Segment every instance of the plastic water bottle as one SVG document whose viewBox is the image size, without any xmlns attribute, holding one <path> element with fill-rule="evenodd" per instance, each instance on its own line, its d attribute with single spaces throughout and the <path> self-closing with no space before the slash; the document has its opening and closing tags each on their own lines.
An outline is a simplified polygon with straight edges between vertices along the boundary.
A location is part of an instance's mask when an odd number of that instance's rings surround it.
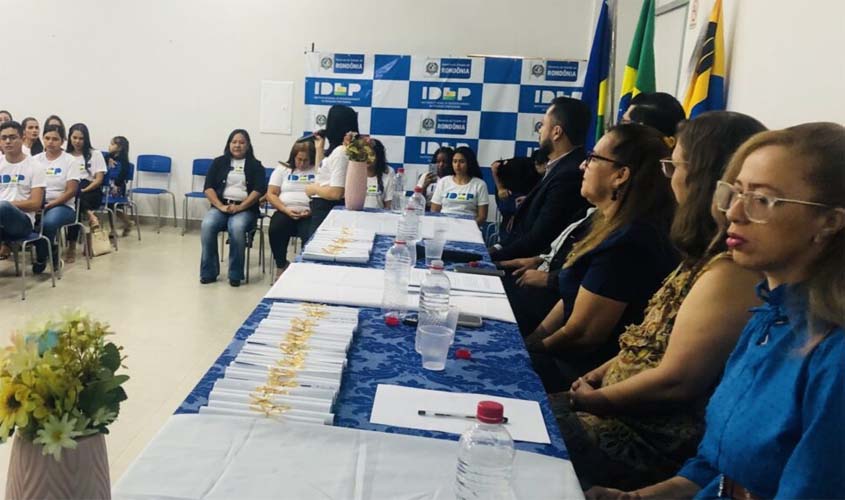
<svg viewBox="0 0 845 500">
<path fill-rule="evenodd" d="M 414 208 L 409 205 L 405 209 L 398 222 L 397 233 L 397 238 L 407 243 L 410 259 L 410 267 L 415 267 L 417 260 L 416 242 L 420 239 L 420 227 L 419 218 Z"/>
<path fill-rule="evenodd" d="M 404 241 L 397 238 L 385 256 L 385 263 L 384 284 L 382 302 L 382 311 L 388 324 L 398 324 L 407 312 L 408 296 L 408 287 L 410 275 L 410 259 L 408 249 Z"/>
<path fill-rule="evenodd" d="M 426 200 L 423 194 L 422 186 L 414 186 L 413 194 L 410 198 L 408 202 L 408 206 L 413 206 L 419 217 L 422 218 L 425 214 Z"/>
<path fill-rule="evenodd" d="M 397 213 L 402 213 L 406 205 L 405 200 L 405 190 L 404 183 L 405 177 L 404 175 L 405 171 L 403 167 L 399 167 L 396 171 L 393 197 L 392 202 L 393 211 Z"/>
<path fill-rule="evenodd" d="M 511 499 L 511 488 L 512 469 L 515 452 L 513 440 L 503 423 L 503 406 L 499 403 L 491 401 L 481 401 L 477 407 L 477 423 L 462 434 L 459 444 L 455 490 L 455 497 L 462 500 L 479 499 Z"/>
<path fill-rule="evenodd" d="M 447 322 L 447 318 L 449 311 L 451 283 L 444 271 L 444 264 L 442 260 L 434 260 L 431 265 L 427 274 L 421 285 L 420 291 L 418 324 L 415 339 L 415 350 L 420 353 L 419 336 L 420 327 L 432 325 L 445 326 Z"/>
</svg>

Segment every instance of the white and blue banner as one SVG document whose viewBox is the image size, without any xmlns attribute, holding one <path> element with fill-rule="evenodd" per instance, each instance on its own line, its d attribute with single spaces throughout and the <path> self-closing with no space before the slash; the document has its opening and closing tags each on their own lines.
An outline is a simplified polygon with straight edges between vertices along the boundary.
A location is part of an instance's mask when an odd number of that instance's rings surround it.
<svg viewBox="0 0 845 500">
<path fill-rule="evenodd" d="M 305 85 L 306 122 L 304 130 L 310 132 L 324 127 L 328 109 L 335 104 L 346 104 L 358 111 L 360 132 L 373 135 L 385 144 L 389 163 L 395 167 L 404 166 L 409 177 L 413 178 L 428 170 L 431 154 L 441 146 L 468 146 L 476 151 L 481 167 L 487 167 L 498 159 L 530 155 L 538 145 L 538 131 L 548 104 L 557 96 L 581 97 L 587 61 L 564 61 L 514 58 L 450 57 L 326 53 L 308 52 Z M 488 167 L 483 169 L 488 185 L 492 185 Z"/>
</svg>

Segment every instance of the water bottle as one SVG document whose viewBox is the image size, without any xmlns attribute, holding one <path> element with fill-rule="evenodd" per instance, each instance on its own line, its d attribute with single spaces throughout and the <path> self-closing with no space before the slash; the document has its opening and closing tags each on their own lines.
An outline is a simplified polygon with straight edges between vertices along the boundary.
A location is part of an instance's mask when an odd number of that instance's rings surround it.
<svg viewBox="0 0 845 500">
<path fill-rule="evenodd" d="M 402 213 L 406 205 L 405 201 L 404 174 L 405 171 L 403 167 L 399 167 L 396 171 L 393 197 L 391 206 L 393 207 L 393 211 L 397 213 Z"/>
<path fill-rule="evenodd" d="M 450 281 L 444 270 L 443 260 L 434 260 L 431 265 L 427 274 L 421 285 L 420 291 L 418 324 L 415 339 L 415 348 L 417 352 L 421 352 L 419 342 L 419 331 L 421 327 L 433 325 L 443 326 L 447 325 L 450 301 Z"/>
<path fill-rule="evenodd" d="M 425 213 L 426 200 L 423 194 L 422 186 L 414 186 L 413 194 L 410 198 L 408 202 L 408 206 L 413 206 L 418 215 L 421 220 Z"/>
<path fill-rule="evenodd" d="M 385 256 L 385 263 L 384 284 L 382 302 L 382 311 L 388 324 L 395 325 L 402 319 L 407 311 L 408 293 L 408 287 L 410 275 L 410 259 L 408 249 L 404 241 L 397 238 Z"/>
<path fill-rule="evenodd" d="M 461 435 L 459 446 L 455 490 L 455 497 L 460 500 L 481 499 L 511 499 L 511 489 L 512 467 L 515 453 L 513 440 L 503 423 L 503 406 L 499 403 L 491 401 L 480 401 L 477 406 L 476 423 Z"/>
<path fill-rule="evenodd" d="M 397 238 L 407 243 L 410 259 L 410 266 L 415 267 L 417 260 L 416 243 L 420 238 L 420 229 L 419 218 L 414 208 L 408 205 L 404 211 L 398 222 L 397 233 Z"/>
</svg>

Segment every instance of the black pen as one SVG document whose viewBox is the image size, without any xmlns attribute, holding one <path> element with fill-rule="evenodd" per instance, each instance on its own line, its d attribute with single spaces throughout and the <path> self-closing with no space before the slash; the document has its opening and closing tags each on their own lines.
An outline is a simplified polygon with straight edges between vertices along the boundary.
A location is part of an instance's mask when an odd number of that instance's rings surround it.
<svg viewBox="0 0 845 500">
<path fill-rule="evenodd" d="M 421 416 L 446 417 L 451 418 L 476 419 L 476 415 L 453 414 L 430 411 L 420 409 L 418 411 L 418 415 Z M 508 423 L 508 417 L 503 417 L 502 423 Z"/>
</svg>

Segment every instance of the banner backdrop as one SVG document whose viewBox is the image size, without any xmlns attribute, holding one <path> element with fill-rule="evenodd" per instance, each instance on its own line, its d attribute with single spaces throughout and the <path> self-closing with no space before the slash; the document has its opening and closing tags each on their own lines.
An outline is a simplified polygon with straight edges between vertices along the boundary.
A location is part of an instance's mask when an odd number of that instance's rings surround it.
<svg viewBox="0 0 845 500">
<path fill-rule="evenodd" d="M 305 84 L 306 132 L 324 128 L 328 109 L 335 104 L 346 104 L 358 111 L 360 132 L 371 134 L 383 142 L 386 148 L 388 161 L 393 167 L 405 166 L 407 176 L 417 176 L 428 170 L 431 154 L 441 146 L 468 146 L 476 151 L 480 165 L 486 167 L 498 159 L 530 155 L 538 145 L 538 131 L 548 104 L 557 96 L 581 97 L 586 61 L 576 61 L 473 57 L 469 58 L 327 53 L 307 53 L 307 63 Z M 489 167 L 483 168 L 486 179 L 491 186 Z"/>
</svg>

